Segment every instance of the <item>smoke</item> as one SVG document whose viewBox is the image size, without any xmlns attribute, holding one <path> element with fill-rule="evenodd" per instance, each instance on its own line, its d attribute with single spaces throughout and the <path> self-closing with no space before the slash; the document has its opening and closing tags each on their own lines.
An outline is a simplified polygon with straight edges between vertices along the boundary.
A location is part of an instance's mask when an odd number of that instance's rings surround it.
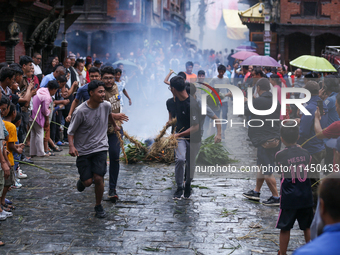
<svg viewBox="0 0 340 255">
<path fill-rule="evenodd" d="M 82 57 L 86 57 L 89 48 L 92 56 L 95 52 L 97 58 L 105 63 L 113 63 L 119 60 L 126 59 L 136 64 L 139 68 L 133 68 L 125 65 L 123 76 L 128 79 L 125 88 L 132 101 L 132 105 L 130 107 L 128 98 L 123 94 L 123 112 L 129 117 L 129 121 L 122 126 L 130 135 L 134 135 L 141 139 L 145 139 L 151 137 L 155 137 L 169 119 L 169 114 L 166 107 L 166 100 L 172 97 L 172 94 L 163 80 L 168 73 L 170 68 L 176 72 L 185 71 L 185 64 L 187 61 L 198 62 L 200 67 L 194 67 L 194 74 L 200 69 L 206 70 L 207 77 L 212 77 L 215 73 L 211 70 L 213 63 L 208 61 L 209 55 L 209 50 L 221 51 L 225 54 L 224 49 L 228 48 L 228 55 L 231 48 L 236 48 L 241 42 L 237 40 L 228 39 L 223 16 L 216 30 L 208 29 L 205 25 L 203 41 L 198 41 L 199 33 L 199 29 L 197 23 L 198 14 L 197 10 L 199 1 L 191 1 L 191 9 L 187 14 L 187 20 L 190 24 L 191 30 L 189 34 L 176 34 L 176 29 L 151 29 L 146 33 L 140 30 L 140 27 L 129 24 L 130 30 L 121 32 L 116 31 L 114 36 L 105 31 L 98 31 L 91 34 L 91 40 L 88 40 L 86 31 L 73 32 L 67 35 L 68 45 L 68 49 L 74 53 L 79 52 Z M 249 5 L 238 4 L 241 9 L 246 9 Z M 185 42 L 185 37 L 191 38 Z M 220 62 L 227 64 L 224 59 Z M 86 44 L 91 41 L 90 47 Z M 110 57 L 106 58 L 108 52 Z"/>
</svg>

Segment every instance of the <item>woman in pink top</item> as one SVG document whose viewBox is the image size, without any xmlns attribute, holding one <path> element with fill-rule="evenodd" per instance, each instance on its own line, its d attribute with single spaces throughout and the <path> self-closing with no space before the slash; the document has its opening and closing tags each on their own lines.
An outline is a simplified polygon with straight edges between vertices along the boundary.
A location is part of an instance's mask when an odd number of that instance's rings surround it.
<svg viewBox="0 0 340 255">
<path fill-rule="evenodd" d="M 46 116 L 49 116 L 50 112 L 49 106 L 52 101 L 52 96 L 56 93 L 59 88 L 59 84 L 56 80 L 48 81 L 47 87 L 41 88 L 37 91 L 37 94 L 33 97 L 33 101 L 32 120 L 37 116 L 36 120 L 32 127 L 31 134 L 30 152 L 32 157 L 35 156 L 49 156 L 44 151 L 44 128 L 45 120 Z M 37 113 L 39 106 L 41 106 L 40 110 L 38 114 Z"/>
</svg>

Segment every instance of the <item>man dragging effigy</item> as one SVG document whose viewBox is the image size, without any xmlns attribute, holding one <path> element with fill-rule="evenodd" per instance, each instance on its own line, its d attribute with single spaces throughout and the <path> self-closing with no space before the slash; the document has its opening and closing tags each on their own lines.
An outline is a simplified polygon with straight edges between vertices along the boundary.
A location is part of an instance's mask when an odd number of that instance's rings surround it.
<svg viewBox="0 0 340 255">
<path fill-rule="evenodd" d="M 107 133 L 109 120 L 117 131 L 120 128 L 116 126 L 112 112 L 111 104 L 105 100 L 105 86 L 103 82 L 96 80 L 88 83 L 88 91 L 90 98 L 78 107 L 76 109 L 72 116 L 68 130 L 69 148 L 69 152 L 71 156 L 77 156 L 77 160 L 76 163 L 80 177 L 77 183 L 77 190 L 81 192 L 92 184 L 93 180 L 95 184 L 95 197 L 96 195 L 95 217 L 100 218 L 106 217 L 106 214 L 101 204 L 104 190 L 104 176 L 107 170 L 107 153 L 109 146 Z"/>
<path fill-rule="evenodd" d="M 199 121 L 200 108 L 196 100 L 192 96 L 187 94 L 185 81 L 181 76 L 175 76 L 170 81 L 170 87 L 172 92 L 175 97 L 175 109 L 177 120 L 176 132 L 174 135 L 178 141 L 178 146 L 175 152 L 176 156 L 175 161 L 175 178 L 177 185 L 177 189 L 172 198 L 180 200 L 183 196 L 185 199 L 189 199 L 191 194 L 191 182 L 193 178 L 195 163 L 195 159 L 200 147 L 201 141 L 201 135 Z M 186 181 L 183 189 L 183 186 L 185 163 L 187 166 L 186 171 Z"/>
</svg>

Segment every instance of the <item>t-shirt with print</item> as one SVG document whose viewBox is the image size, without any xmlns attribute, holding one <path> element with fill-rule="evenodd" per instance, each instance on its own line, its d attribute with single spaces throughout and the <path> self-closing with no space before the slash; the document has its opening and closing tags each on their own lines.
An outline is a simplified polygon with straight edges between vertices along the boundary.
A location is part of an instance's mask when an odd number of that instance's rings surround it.
<svg viewBox="0 0 340 255">
<path fill-rule="evenodd" d="M 109 89 L 105 88 L 105 100 L 110 102 L 111 106 L 112 113 L 120 113 L 120 101 L 118 98 L 119 93 L 118 88 L 116 84 L 114 84 L 112 88 Z M 108 129 L 107 133 L 110 134 L 114 132 L 114 128 L 113 124 L 109 122 L 108 125 Z"/>
<path fill-rule="evenodd" d="M 190 128 L 192 126 L 199 124 L 200 116 L 200 109 L 198 104 L 196 100 L 190 95 L 189 96 L 189 97 L 183 101 L 181 101 L 177 98 L 175 99 L 176 105 L 176 113 L 177 121 L 176 132 L 179 133 L 183 132 Z M 191 141 L 196 143 L 201 141 L 201 135 L 200 126 L 197 132 L 192 133 L 188 136 L 184 137 Z"/>
<path fill-rule="evenodd" d="M 307 177 L 308 172 L 306 166 L 310 166 L 309 165 L 311 161 L 311 157 L 308 151 L 296 145 L 287 147 L 283 150 L 278 152 L 275 157 L 275 159 L 277 166 L 288 167 L 291 171 L 287 172 L 282 171 L 281 186 L 280 194 L 281 192 L 280 207 L 282 209 L 296 209 L 312 207 L 313 205 L 313 198 L 312 194 L 310 178 Z M 301 166 L 301 169 L 298 167 Z"/>
<path fill-rule="evenodd" d="M 98 106 L 95 110 L 89 107 L 86 100 L 86 102 L 84 102 L 76 108 L 72 116 L 70 124 L 68 130 L 68 135 L 74 135 L 74 145 L 78 152 L 80 156 L 91 154 L 97 152 L 104 151 L 108 150 L 108 142 L 107 131 L 109 116 L 111 112 L 111 106 L 109 102 L 105 101 Z"/>
<path fill-rule="evenodd" d="M 4 121 L 5 126 L 6 128 L 9 133 L 9 138 L 7 142 L 6 141 L 7 148 L 10 153 L 8 154 L 8 158 L 11 165 L 12 166 L 14 166 L 14 161 L 13 152 L 8 148 L 9 143 L 16 143 L 18 141 L 17 134 L 16 126 L 12 123 L 7 121 Z"/>
</svg>

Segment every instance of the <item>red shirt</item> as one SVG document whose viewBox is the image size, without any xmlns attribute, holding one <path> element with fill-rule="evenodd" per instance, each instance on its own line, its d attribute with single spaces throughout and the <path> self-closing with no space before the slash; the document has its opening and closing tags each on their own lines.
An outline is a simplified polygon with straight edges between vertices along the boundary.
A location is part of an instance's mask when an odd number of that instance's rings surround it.
<svg viewBox="0 0 340 255">
<path fill-rule="evenodd" d="M 41 88 L 40 87 L 39 81 L 38 77 L 34 75 L 34 79 L 33 77 L 34 81 L 34 84 L 38 84 L 37 89 Z M 32 78 L 27 78 L 28 83 L 30 83 L 30 82 Z"/>
<path fill-rule="evenodd" d="M 340 121 L 335 121 L 324 130 L 322 131 L 323 135 L 327 138 L 338 138 L 340 135 Z"/>
</svg>

